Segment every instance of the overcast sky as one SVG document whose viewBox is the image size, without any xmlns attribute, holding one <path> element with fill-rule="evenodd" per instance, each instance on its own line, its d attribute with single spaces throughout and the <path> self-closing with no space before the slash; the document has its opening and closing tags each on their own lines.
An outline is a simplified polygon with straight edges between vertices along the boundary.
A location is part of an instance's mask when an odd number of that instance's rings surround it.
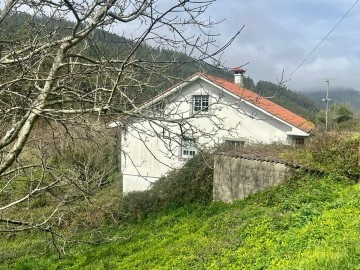
<svg viewBox="0 0 360 270">
<path fill-rule="evenodd" d="M 340 23 L 332 33 L 312 55 L 293 75 L 287 85 L 292 90 L 303 91 L 325 89 L 325 80 L 330 78 L 330 86 L 360 89 L 360 0 L 350 0 L 216 0 L 208 9 L 205 14 L 215 20 L 226 20 L 214 28 L 212 32 L 222 34 L 218 39 L 218 45 L 229 40 L 244 24 L 245 26 L 242 32 L 222 56 L 222 60 L 227 67 L 234 67 L 250 62 L 246 67 L 248 75 L 256 81 L 261 80 L 276 82 L 284 70 L 286 79 L 293 72 L 306 57 L 319 43 L 345 14 L 355 2 L 359 1 L 350 12 Z M 160 7 L 169 4 L 173 4 L 176 0 L 159 0 Z M 129 27 L 130 33 L 137 33 L 133 28 Z M 126 25 L 119 30 L 119 34 L 126 29 Z M 0 0 L 0 8 L 4 2 Z"/>
<path fill-rule="evenodd" d="M 245 24 L 244 30 L 223 55 L 222 59 L 228 67 L 232 67 L 251 62 L 245 67 L 248 75 L 256 81 L 261 80 L 276 82 L 276 79 L 281 77 L 282 69 L 288 77 L 311 51 L 327 34 L 356 1 L 352 0 L 231 0 L 218 0 L 208 10 L 208 15 L 215 19 L 226 19 L 223 23 L 217 26 L 214 30 L 222 35 L 221 40 L 226 40 Z M 300 91 L 325 89 L 325 80 L 330 78 L 330 86 L 335 87 L 339 86 L 353 88 L 360 90 L 360 4 L 359 2 L 333 32 L 291 78 L 287 85 L 290 89 Z"/>
</svg>

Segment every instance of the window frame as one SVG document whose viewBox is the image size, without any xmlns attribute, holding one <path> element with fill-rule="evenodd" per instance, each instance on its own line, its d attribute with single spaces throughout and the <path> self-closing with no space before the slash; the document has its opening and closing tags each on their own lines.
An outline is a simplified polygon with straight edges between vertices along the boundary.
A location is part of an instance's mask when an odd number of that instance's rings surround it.
<svg viewBox="0 0 360 270">
<path fill-rule="evenodd" d="M 196 139 L 194 138 L 190 138 L 186 137 L 181 139 L 181 146 L 180 151 L 181 149 L 181 155 L 180 155 L 182 159 L 188 159 L 193 157 L 197 154 Z M 185 151 L 187 152 L 185 155 Z M 193 154 L 191 153 L 192 151 L 193 153 Z"/>
<path fill-rule="evenodd" d="M 197 114 L 201 113 L 202 114 L 206 114 L 210 113 L 210 95 L 206 94 L 207 95 L 199 94 L 197 95 L 193 95 L 192 98 L 192 112 L 193 114 Z M 208 103 L 205 105 L 202 103 L 204 102 Z M 196 100 L 199 99 L 201 100 Z M 199 103 L 201 104 L 198 104 Z"/>
<path fill-rule="evenodd" d="M 303 147 L 305 144 L 305 138 L 303 137 L 293 137 L 292 140 L 292 145 L 296 147 Z M 301 141 L 300 143 L 298 142 Z"/>
<path fill-rule="evenodd" d="M 245 141 L 243 140 L 233 140 L 227 139 L 226 141 L 225 139 L 225 143 L 230 144 L 233 146 L 243 146 L 241 147 L 245 146 Z"/>
<path fill-rule="evenodd" d="M 232 148 L 232 150 L 237 150 L 237 149 L 245 147 L 246 143 L 247 143 L 246 139 L 238 138 L 226 138 L 225 137 L 224 142 L 227 148 Z M 238 143 L 240 144 L 235 144 Z"/>
</svg>

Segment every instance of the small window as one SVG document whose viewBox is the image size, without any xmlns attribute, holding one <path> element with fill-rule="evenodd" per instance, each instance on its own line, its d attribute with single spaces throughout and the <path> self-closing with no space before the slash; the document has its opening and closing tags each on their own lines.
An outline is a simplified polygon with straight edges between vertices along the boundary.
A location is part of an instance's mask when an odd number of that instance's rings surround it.
<svg viewBox="0 0 360 270">
<path fill-rule="evenodd" d="M 245 141 L 237 140 L 226 140 L 225 143 L 228 149 L 234 150 L 242 148 L 245 146 Z"/>
<path fill-rule="evenodd" d="M 196 95 L 194 96 L 193 97 L 193 111 L 194 113 L 201 112 L 208 112 L 209 108 L 209 96 L 207 95 Z"/>
<path fill-rule="evenodd" d="M 297 138 L 293 138 L 293 139 L 292 141 L 294 146 L 303 146 L 304 144 L 304 138 L 299 137 Z"/>
<path fill-rule="evenodd" d="M 196 143 L 195 139 L 184 138 L 182 141 L 182 158 L 189 158 L 195 156 L 195 155 L 197 151 L 196 147 Z"/>
</svg>

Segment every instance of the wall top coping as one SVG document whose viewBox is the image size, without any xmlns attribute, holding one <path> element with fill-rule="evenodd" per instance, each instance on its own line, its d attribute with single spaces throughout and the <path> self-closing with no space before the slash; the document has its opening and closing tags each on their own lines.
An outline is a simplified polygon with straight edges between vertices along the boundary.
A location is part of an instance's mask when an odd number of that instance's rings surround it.
<svg viewBox="0 0 360 270">
<path fill-rule="evenodd" d="M 319 170 L 315 169 L 304 166 L 305 165 L 291 163 L 283 159 L 277 157 L 258 154 L 246 154 L 235 152 L 222 152 L 215 155 L 216 156 L 220 156 L 236 158 L 248 160 L 251 160 L 265 162 L 282 164 L 288 167 L 296 169 L 302 169 L 319 173 L 323 173 Z"/>
</svg>

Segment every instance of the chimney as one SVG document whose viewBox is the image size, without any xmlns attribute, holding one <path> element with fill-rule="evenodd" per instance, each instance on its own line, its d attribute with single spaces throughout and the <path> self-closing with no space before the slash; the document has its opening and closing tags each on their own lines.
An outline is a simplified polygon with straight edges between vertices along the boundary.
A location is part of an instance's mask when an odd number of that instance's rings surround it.
<svg viewBox="0 0 360 270">
<path fill-rule="evenodd" d="M 239 67 L 232 68 L 232 70 L 234 73 L 234 83 L 242 87 L 244 86 L 244 73 L 247 71 L 245 70 L 239 66 Z"/>
</svg>

